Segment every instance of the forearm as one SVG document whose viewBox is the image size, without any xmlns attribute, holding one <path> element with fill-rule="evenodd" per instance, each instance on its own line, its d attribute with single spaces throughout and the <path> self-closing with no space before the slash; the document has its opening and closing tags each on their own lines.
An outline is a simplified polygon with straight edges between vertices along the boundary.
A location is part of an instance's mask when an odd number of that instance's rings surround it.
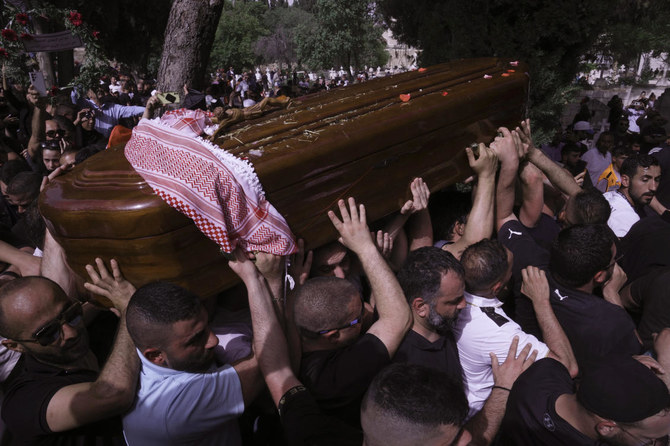
<svg viewBox="0 0 670 446">
<path fill-rule="evenodd" d="M 541 215 L 544 204 L 544 197 L 543 182 L 541 176 L 537 175 L 527 178 L 522 175 L 521 181 L 522 187 L 522 201 L 519 218 L 520 222 L 527 227 L 535 227 Z"/>
<path fill-rule="evenodd" d="M 540 150 L 536 148 L 529 152 L 529 161 L 539 168 L 547 177 L 554 187 L 563 193 L 569 196 L 575 195 L 582 190 L 569 172 L 548 158 Z"/>
<path fill-rule="evenodd" d="M 484 177 L 479 179 L 472 209 L 468 217 L 468 222 L 465 227 L 463 236 L 461 239 L 464 244 L 463 249 L 472 244 L 486 238 L 490 237 L 493 229 L 494 202 L 495 190 L 495 176 Z"/>
<path fill-rule="evenodd" d="M 370 283 L 372 292 L 377 296 L 376 308 L 380 318 L 385 317 L 397 318 L 399 320 L 409 319 L 410 314 L 408 306 L 402 290 L 393 273 L 387 263 L 374 245 L 370 244 L 366 251 L 358 254 L 360 260 L 364 271 Z"/>
<path fill-rule="evenodd" d="M 409 250 L 412 251 L 427 246 L 432 246 L 433 242 L 433 233 L 432 222 L 428 210 L 425 209 L 414 214 L 410 220 L 408 227 Z"/>
<path fill-rule="evenodd" d="M 261 372 L 276 406 L 285 392 L 296 385 L 300 384 L 291 369 L 287 342 L 284 336 L 281 325 L 273 307 L 272 299 L 268 290 L 262 283 L 262 277 L 257 280 L 245 280 L 249 296 L 249 301 L 254 337 L 254 349 Z"/>
<path fill-rule="evenodd" d="M 33 115 L 31 125 L 31 136 L 28 145 L 28 152 L 33 160 L 35 162 L 35 157 L 39 148 L 39 144 L 46 139 L 45 132 L 45 111 L 38 107 L 33 108 Z"/>
<path fill-rule="evenodd" d="M 569 372 L 571 377 L 575 377 L 578 372 L 578 366 L 569 341 L 555 315 L 549 301 L 537 302 L 533 299 L 533 307 L 535 311 L 537 320 L 541 330 L 545 342 L 550 351 L 549 356 L 553 357 L 563 364 Z"/>
<path fill-rule="evenodd" d="M 465 428 L 470 432 L 472 436 L 471 445 L 484 446 L 491 444 L 500 427 L 503 418 L 505 413 L 506 405 L 509 394 L 507 390 L 497 388 L 493 388 L 482 409 L 465 424 Z"/>
<path fill-rule="evenodd" d="M 120 412 L 124 411 L 134 400 L 137 381 L 140 363 L 134 344 L 127 330 L 125 320 L 125 310 L 121 315 L 113 349 L 98 378 L 94 384 L 94 388 L 97 394 L 105 398 L 113 398 L 120 409 Z"/>
<path fill-rule="evenodd" d="M 496 219 L 499 220 L 507 217 L 512 213 L 515 199 L 515 182 L 519 166 L 519 159 L 515 157 L 510 159 L 502 159 L 501 164 L 496 191 Z"/>
<path fill-rule="evenodd" d="M 33 275 L 38 275 L 40 268 L 40 259 L 32 255 L 2 241 L 0 241 L 0 261 L 6 262 L 17 267 L 21 273 L 22 276 Z"/>
</svg>

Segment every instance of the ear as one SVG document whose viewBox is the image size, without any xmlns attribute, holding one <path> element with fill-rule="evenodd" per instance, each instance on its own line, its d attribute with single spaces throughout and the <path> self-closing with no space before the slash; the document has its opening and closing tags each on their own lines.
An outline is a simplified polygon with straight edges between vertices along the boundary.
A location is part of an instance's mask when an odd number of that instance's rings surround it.
<svg viewBox="0 0 670 446">
<path fill-rule="evenodd" d="M 596 284 L 603 284 L 607 279 L 607 274 L 608 274 L 606 270 L 602 270 L 598 272 L 597 272 L 593 279 Z"/>
<path fill-rule="evenodd" d="M 413 313 L 422 318 L 427 317 L 429 313 L 429 306 L 421 297 L 417 297 L 412 301 L 411 306 Z"/>
<path fill-rule="evenodd" d="M 166 366 L 166 358 L 164 353 L 160 350 L 156 348 L 145 348 L 142 352 L 145 358 L 154 364 L 164 367 Z"/>
<path fill-rule="evenodd" d="M 338 330 L 332 330 L 328 332 L 323 334 L 323 338 L 325 338 L 328 342 L 332 344 L 336 344 L 339 340 L 340 335 L 340 331 Z"/>
<path fill-rule="evenodd" d="M 612 436 L 620 429 L 618 425 L 614 422 L 609 420 L 602 420 L 596 424 L 596 429 L 599 434 L 604 438 L 608 438 Z"/>
<path fill-rule="evenodd" d="M 491 289 L 493 296 L 497 296 L 501 289 L 504 287 L 505 283 L 501 282 L 503 281 L 499 281 L 495 283 L 494 284 L 491 288 Z"/>
<path fill-rule="evenodd" d="M 465 227 L 465 223 L 459 222 L 457 222 L 454 227 L 454 232 L 458 234 L 459 236 L 463 236 L 464 235 Z"/>
<path fill-rule="evenodd" d="M 621 186 L 624 187 L 628 188 L 630 184 L 630 180 L 631 180 L 629 176 L 624 174 L 621 174 Z"/>
<path fill-rule="evenodd" d="M 2 345 L 6 347 L 7 349 L 21 353 L 23 353 L 27 351 L 24 346 L 17 342 L 10 339 L 5 339 L 1 341 Z"/>
</svg>

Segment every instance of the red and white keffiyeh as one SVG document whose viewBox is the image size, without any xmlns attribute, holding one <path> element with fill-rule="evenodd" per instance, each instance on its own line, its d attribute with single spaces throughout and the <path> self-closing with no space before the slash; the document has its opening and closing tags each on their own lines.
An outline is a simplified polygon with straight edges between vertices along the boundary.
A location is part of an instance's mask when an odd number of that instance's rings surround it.
<svg viewBox="0 0 670 446">
<path fill-rule="evenodd" d="M 133 134 L 125 147 L 125 156 L 133 167 L 165 202 L 191 219 L 205 235 L 218 244 L 223 251 L 230 253 L 238 245 L 247 251 L 261 251 L 278 255 L 287 255 L 296 251 L 295 239 L 285 220 L 266 199 L 257 176 L 249 163 L 192 134 L 192 130 L 186 132 L 170 127 L 159 121 L 143 119 L 133 130 Z"/>
</svg>

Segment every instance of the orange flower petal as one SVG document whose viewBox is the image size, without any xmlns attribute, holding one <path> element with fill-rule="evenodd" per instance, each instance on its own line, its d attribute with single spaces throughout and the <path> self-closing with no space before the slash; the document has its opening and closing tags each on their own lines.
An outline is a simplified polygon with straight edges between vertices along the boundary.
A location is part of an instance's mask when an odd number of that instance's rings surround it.
<svg viewBox="0 0 670 446">
<path fill-rule="evenodd" d="M 509 73 L 513 73 L 516 71 L 513 69 L 508 69 L 507 72 Z"/>
<path fill-rule="evenodd" d="M 502 76 L 503 77 L 507 77 L 511 75 L 508 73 L 502 73 L 501 77 Z"/>
<path fill-rule="evenodd" d="M 411 96 L 411 94 L 400 94 L 399 96 L 402 102 L 408 102 L 410 100 Z"/>
<path fill-rule="evenodd" d="M 448 92 L 447 91 L 443 91 L 442 94 L 442 96 L 447 96 L 448 94 Z"/>
<path fill-rule="evenodd" d="M 424 68 L 420 68 L 419 67 L 418 72 L 424 72 L 428 69 Z"/>
</svg>

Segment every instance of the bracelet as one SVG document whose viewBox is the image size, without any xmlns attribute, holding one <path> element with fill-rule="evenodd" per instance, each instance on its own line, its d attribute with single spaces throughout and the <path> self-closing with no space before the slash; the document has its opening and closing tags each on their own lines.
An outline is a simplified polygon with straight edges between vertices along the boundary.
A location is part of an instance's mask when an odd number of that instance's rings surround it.
<svg viewBox="0 0 670 446">
<path fill-rule="evenodd" d="M 492 389 L 497 389 L 495 388 L 499 389 L 504 390 L 508 392 L 511 392 L 511 389 L 504 387 L 496 385 L 492 386 Z"/>
</svg>

